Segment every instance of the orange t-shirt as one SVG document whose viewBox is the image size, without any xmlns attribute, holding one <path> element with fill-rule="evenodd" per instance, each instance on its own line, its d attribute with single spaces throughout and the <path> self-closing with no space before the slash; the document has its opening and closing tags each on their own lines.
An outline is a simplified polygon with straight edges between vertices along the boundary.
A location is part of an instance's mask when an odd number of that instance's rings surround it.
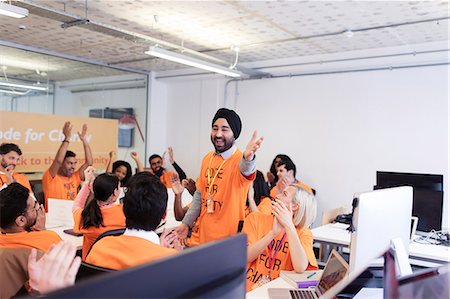
<svg viewBox="0 0 450 299">
<path fill-rule="evenodd" d="M 248 177 L 243 176 L 239 169 L 239 163 L 242 158 L 242 152 L 236 148 L 234 153 L 228 158 L 219 170 L 220 166 L 224 160 L 221 155 L 216 155 L 214 151 L 210 152 L 203 158 L 200 176 L 196 184 L 197 188 L 201 193 L 201 211 L 193 228 L 191 237 L 188 241 L 189 246 L 197 245 L 231 236 L 238 232 L 239 222 L 244 220 L 245 216 L 245 203 L 250 182 L 255 178 L 255 172 Z M 209 196 L 208 169 L 212 169 L 210 177 L 211 184 L 215 175 L 214 184 L 211 186 L 214 209 L 214 213 L 207 213 L 207 208 L 206 203 Z"/>
<path fill-rule="evenodd" d="M 74 172 L 72 176 L 70 177 L 61 176 L 57 174 L 53 177 L 51 175 L 49 169 L 45 171 L 42 179 L 43 189 L 44 194 L 45 198 L 45 210 L 48 211 L 48 198 L 60 199 L 69 200 L 74 200 L 77 195 L 79 187 L 81 183 L 80 172 L 78 171 Z"/>
<path fill-rule="evenodd" d="M 160 180 L 166 187 L 167 188 L 172 188 L 171 181 L 171 179 L 174 174 L 174 172 L 171 172 L 163 171 L 162 176 L 161 174 Z"/>
<path fill-rule="evenodd" d="M 258 204 L 258 209 L 260 213 L 268 215 L 272 215 L 272 206 L 271 202 L 272 202 L 271 198 L 267 197 L 263 197 L 265 198 L 262 198 L 259 205 Z"/>
<path fill-rule="evenodd" d="M 99 235 L 106 231 L 121 228 L 125 228 L 126 219 L 123 213 L 123 204 L 119 204 L 108 208 L 101 208 L 100 210 L 102 214 L 104 226 L 99 226 L 98 228 L 94 226 L 86 228 L 82 228 L 82 213 L 83 209 L 79 208 L 73 213 L 74 223 L 74 232 L 83 234 L 82 259 L 85 260 L 87 253 Z"/>
<path fill-rule="evenodd" d="M 281 182 L 279 183 L 277 183 L 275 187 L 273 187 L 270 191 L 270 197 L 275 198 L 277 194 L 281 193 L 285 187 Z M 301 187 L 307 191 L 311 193 L 313 193 L 312 190 L 312 188 L 305 184 L 297 180 L 296 180 L 295 184 Z"/>
<path fill-rule="evenodd" d="M 133 236 L 119 235 L 121 236 L 111 236 L 105 237 L 98 241 L 92 248 L 86 259 L 86 262 L 99 266 L 107 268 L 119 270 L 125 268 L 145 263 L 177 253 L 177 250 L 159 245 L 142 238 Z"/>
<path fill-rule="evenodd" d="M 13 177 L 17 182 L 18 183 L 27 188 L 31 193 L 32 191 L 32 189 L 29 181 L 26 175 L 15 172 L 12 175 Z M 6 174 L 2 173 L 0 173 L 0 187 L 4 185 L 7 181 L 6 176 Z"/>
<path fill-rule="evenodd" d="M 257 213 L 251 213 L 246 219 L 242 232 L 247 234 L 248 244 L 250 245 L 263 238 L 273 227 L 274 217 L 256 212 Z M 270 252 L 267 246 L 262 253 L 253 261 L 247 265 L 247 272 L 246 276 L 247 282 L 247 291 L 251 290 L 253 285 L 263 276 L 267 275 L 269 273 L 270 261 L 269 256 Z M 290 271 L 294 270 L 291 259 L 288 239 L 286 236 L 275 257 L 270 275 L 272 279 L 279 277 L 281 269 Z M 308 265 L 307 270 L 318 269 L 317 261 L 313 251 L 313 237 L 311 231 L 307 228 L 297 229 L 297 232 L 301 245 L 305 251 L 308 259 Z M 275 247 L 278 247 L 284 233 L 282 231 L 274 240 Z"/>
<path fill-rule="evenodd" d="M 52 245 L 62 241 L 62 240 L 58 234 L 52 231 L 46 230 L 40 231 L 24 232 L 14 233 L 0 234 L 0 248 L 35 248 L 43 251 L 47 251 Z"/>
</svg>

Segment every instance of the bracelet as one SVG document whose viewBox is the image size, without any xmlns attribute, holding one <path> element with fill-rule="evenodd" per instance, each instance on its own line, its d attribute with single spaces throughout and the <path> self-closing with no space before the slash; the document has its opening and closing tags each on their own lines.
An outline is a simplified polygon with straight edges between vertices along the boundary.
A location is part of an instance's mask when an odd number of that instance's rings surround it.
<svg viewBox="0 0 450 299">
<path fill-rule="evenodd" d="M 70 143 L 70 141 L 68 140 L 64 140 L 61 142 L 65 143 L 64 142 Z"/>
</svg>

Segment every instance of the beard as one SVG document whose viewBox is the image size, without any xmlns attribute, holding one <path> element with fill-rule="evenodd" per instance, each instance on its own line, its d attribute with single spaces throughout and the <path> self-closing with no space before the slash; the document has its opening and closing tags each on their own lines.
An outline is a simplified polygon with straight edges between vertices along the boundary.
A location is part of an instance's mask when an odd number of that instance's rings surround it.
<svg viewBox="0 0 450 299">
<path fill-rule="evenodd" d="M 27 224 L 25 228 L 25 230 L 29 232 L 33 230 L 31 228 L 36 224 L 37 220 L 37 211 L 36 213 L 36 217 L 33 219 L 35 220 L 31 219 L 30 220 L 27 216 Z"/>
<path fill-rule="evenodd" d="M 165 168 L 161 167 L 156 171 L 154 172 L 156 176 L 161 177 L 163 173 L 164 169 Z"/>
<path fill-rule="evenodd" d="M 216 152 L 221 153 L 226 151 L 232 147 L 234 143 L 234 138 L 227 139 L 223 137 L 212 137 L 211 135 L 211 141 L 213 144 Z"/>
<path fill-rule="evenodd" d="M 0 163 L 1 166 L 5 169 L 10 165 L 8 164 L 7 163 L 2 157 L 2 159 Z"/>
</svg>

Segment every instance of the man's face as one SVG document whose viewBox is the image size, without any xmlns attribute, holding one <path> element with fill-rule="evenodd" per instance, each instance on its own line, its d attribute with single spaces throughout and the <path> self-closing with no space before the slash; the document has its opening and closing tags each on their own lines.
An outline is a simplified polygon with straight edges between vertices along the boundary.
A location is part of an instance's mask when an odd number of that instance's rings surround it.
<svg viewBox="0 0 450 299">
<path fill-rule="evenodd" d="M 155 174 L 161 169 L 162 165 L 162 159 L 159 157 L 157 157 L 150 160 L 150 165 L 152 170 Z"/>
<path fill-rule="evenodd" d="M 0 163 L 3 169 L 7 168 L 8 166 L 12 166 L 14 170 L 17 165 L 20 157 L 20 156 L 17 152 L 13 151 L 10 151 L 9 153 L 2 155 L 0 155 Z"/>
<path fill-rule="evenodd" d="M 25 227 L 23 228 L 27 231 L 30 231 L 31 229 L 36 223 L 38 215 L 39 203 L 31 196 L 29 196 L 27 200 L 27 208 L 25 212 L 24 211 L 24 215 L 27 221 Z"/>
<path fill-rule="evenodd" d="M 286 170 L 286 168 L 284 164 L 283 165 L 279 165 L 277 168 L 277 175 L 280 180 L 284 178 L 285 178 L 290 182 L 292 182 L 294 179 L 293 174 L 293 170 Z"/>
<path fill-rule="evenodd" d="M 226 119 L 224 118 L 218 118 L 214 123 L 212 127 L 211 136 L 211 140 L 215 148 L 216 152 L 220 153 L 225 151 L 229 149 L 233 146 L 235 140 L 233 132 L 230 127 Z"/>
<path fill-rule="evenodd" d="M 63 164 L 61 167 L 62 169 L 63 174 L 68 177 L 71 177 L 75 171 L 77 161 L 75 157 L 68 157 L 64 159 Z"/>
</svg>

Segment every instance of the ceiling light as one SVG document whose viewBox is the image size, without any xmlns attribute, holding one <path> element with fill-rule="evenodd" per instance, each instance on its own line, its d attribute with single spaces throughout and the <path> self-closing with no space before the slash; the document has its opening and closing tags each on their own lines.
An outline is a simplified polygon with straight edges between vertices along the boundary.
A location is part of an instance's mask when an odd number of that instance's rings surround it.
<svg viewBox="0 0 450 299">
<path fill-rule="evenodd" d="M 228 76 L 235 77 L 239 77 L 242 75 L 238 72 L 222 66 L 205 61 L 188 56 L 181 54 L 162 49 L 156 46 L 152 46 L 149 50 L 144 53 L 146 54 L 175 62 L 206 70 L 209 71 L 219 73 Z"/>
<path fill-rule="evenodd" d="M 16 87 L 17 88 L 27 89 L 43 91 L 47 91 L 49 89 L 46 87 L 37 86 L 33 85 L 19 84 L 7 82 L 4 82 L 0 81 L 0 86 Z"/>
<path fill-rule="evenodd" d="M 0 2 L 0 14 L 16 18 L 23 18 L 27 16 L 28 16 L 28 10 L 23 8 L 19 7 L 9 4 L 2 2 Z"/>
</svg>

